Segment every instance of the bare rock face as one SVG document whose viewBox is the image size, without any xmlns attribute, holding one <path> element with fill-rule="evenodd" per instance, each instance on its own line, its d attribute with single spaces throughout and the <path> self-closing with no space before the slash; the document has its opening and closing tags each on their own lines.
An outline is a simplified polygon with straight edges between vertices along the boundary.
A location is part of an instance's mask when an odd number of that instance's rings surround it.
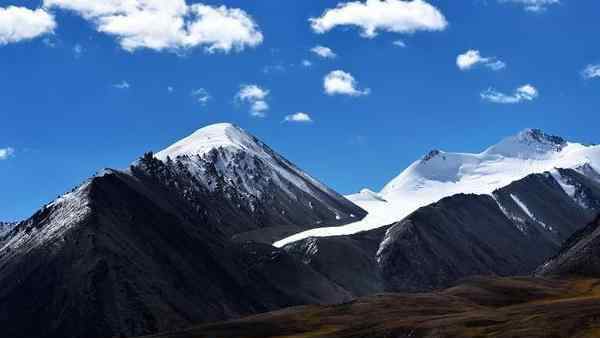
<svg viewBox="0 0 600 338">
<path fill-rule="evenodd" d="M 496 191 L 491 195 L 456 195 L 421 209 L 390 228 L 380 246 L 377 257 L 388 290 L 401 290 L 416 291 L 446 287 L 465 277 L 476 275 L 498 275 L 503 276 L 531 273 L 547 259 L 557 253 L 562 243 L 600 212 L 600 184 L 577 171 L 568 169 L 556 173 L 534 174 Z M 571 189 L 561 186 L 562 181 L 568 182 Z M 559 183 L 557 175 L 563 180 Z"/>
<path fill-rule="evenodd" d="M 574 234 L 564 245 L 560 252 L 554 257 L 541 266 L 535 273 L 540 276 L 580 276 L 598 278 L 600 277 L 600 215 L 596 220 L 592 222 L 587 226 Z"/>
<path fill-rule="evenodd" d="M 133 336 L 186 326 L 196 322 L 221 320 L 298 304 L 339 302 L 349 299 L 348 293 L 282 250 L 259 244 L 233 244 L 219 228 L 236 223 L 235 215 L 226 209 L 212 209 L 220 202 L 206 197 L 206 204 L 192 206 L 179 195 L 171 192 L 171 187 L 157 184 L 156 177 L 140 171 L 135 174 L 110 171 L 93 179 L 46 207 L 18 226 L 0 251 L 0 322 L 2 337 L 96 337 Z M 229 221 L 218 221 L 217 215 Z"/>
</svg>

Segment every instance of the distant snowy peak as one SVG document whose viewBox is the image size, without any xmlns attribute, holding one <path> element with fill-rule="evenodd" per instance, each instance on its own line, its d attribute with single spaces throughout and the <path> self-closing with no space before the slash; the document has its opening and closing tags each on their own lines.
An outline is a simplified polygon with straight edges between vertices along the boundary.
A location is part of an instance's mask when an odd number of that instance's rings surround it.
<svg viewBox="0 0 600 338">
<path fill-rule="evenodd" d="M 567 141 L 561 137 L 547 134 L 538 129 L 526 129 L 515 136 L 509 137 L 503 140 L 499 143 L 487 149 L 482 155 L 499 155 L 504 157 L 508 157 L 530 159 L 549 156 L 553 153 L 560 152 L 568 145 Z"/>
<path fill-rule="evenodd" d="M 488 193 L 513 181 L 532 173 L 537 173 L 553 169 L 554 167 L 567 168 L 574 168 L 599 161 L 597 147 L 568 142 L 562 137 L 547 134 L 538 129 L 527 129 L 514 136 L 508 137 L 478 154 L 466 153 L 451 153 L 438 150 L 433 150 L 410 166 L 397 177 L 386 185 L 380 193 L 385 199 L 394 199 L 395 194 L 431 188 L 432 184 L 445 186 L 436 186 L 436 190 L 445 190 L 450 187 L 449 183 L 461 183 L 456 192 Z"/>
<path fill-rule="evenodd" d="M 434 150 L 412 164 L 383 188 L 379 194 L 365 190 L 360 193 L 346 196 L 348 199 L 369 212 L 363 220 L 342 227 L 315 229 L 289 237 L 276 243 L 281 246 L 311 236 L 327 236 L 346 235 L 381 227 L 401 220 L 416 210 L 447 197 L 459 194 L 470 194 L 491 195 L 495 191 L 532 174 L 551 172 L 556 168 L 574 169 L 591 179 L 600 182 L 600 146 L 591 146 L 567 141 L 560 137 L 547 134 L 538 129 L 527 129 L 514 136 L 509 137 L 480 153 L 456 153 Z M 584 204 L 586 198 L 567 182 L 559 182 L 578 203 Z"/>
</svg>

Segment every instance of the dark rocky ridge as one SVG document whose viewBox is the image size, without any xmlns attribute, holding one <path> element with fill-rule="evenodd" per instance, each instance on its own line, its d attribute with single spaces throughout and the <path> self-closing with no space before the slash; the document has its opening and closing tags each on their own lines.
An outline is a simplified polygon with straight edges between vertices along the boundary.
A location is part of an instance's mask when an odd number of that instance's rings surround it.
<svg viewBox="0 0 600 338">
<path fill-rule="evenodd" d="M 540 276 L 579 276 L 600 277 L 600 215 L 598 218 L 587 226 L 574 234 L 563 246 L 559 253 L 539 268 L 535 273 Z"/>
<path fill-rule="evenodd" d="M 575 170 L 558 170 L 561 176 L 575 187 L 575 197 L 570 197 L 549 173 L 531 175 L 494 192 L 493 196 L 467 195 L 457 195 L 420 209 L 401 222 L 391 227 L 379 251 L 378 260 L 388 290 L 418 291 L 447 287 L 464 277 L 476 275 L 491 275 L 506 276 L 532 273 L 544 261 L 558 252 L 562 244 L 575 232 L 591 221 L 600 209 L 600 184 Z"/>
<path fill-rule="evenodd" d="M 198 187 L 186 190 L 187 181 L 178 170 L 148 156 L 128 173 L 108 171 L 86 183 L 72 193 L 47 206 L 12 231 L 7 240 L 0 244 L 0 335 L 10 337 L 92 337 L 131 336 L 184 327 L 197 322 L 221 320 L 300 304 L 341 302 L 350 298 L 350 294 L 283 250 L 260 244 L 235 244 L 230 241 L 228 231 L 246 220 L 232 196 L 211 193 Z"/>
<path fill-rule="evenodd" d="M 297 256 L 330 279 L 359 295 L 387 291 L 424 291 L 451 286 L 460 279 L 475 275 L 487 275 L 506 276 L 531 273 L 541 264 L 558 252 L 562 244 L 575 232 L 590 222 L 600 210 L 600 182 L 592 168 L 584 167 L 577 170 L 557 170 L 557 175 L 573 189 L 573 196 L 568 195 L 552 174 L 548 173 L 531 175 L 494 192 L 493 196 L 460 194 L 443 199 L 437 203 L 421 208 L 403 220 L 390 226 L 385 233 L 380 229 L 351 236 L 323 238 L 311 238 L 287 245 L 285 249 Z M 350 278 L 354 274 L 368 277 Z"/>
</svg>

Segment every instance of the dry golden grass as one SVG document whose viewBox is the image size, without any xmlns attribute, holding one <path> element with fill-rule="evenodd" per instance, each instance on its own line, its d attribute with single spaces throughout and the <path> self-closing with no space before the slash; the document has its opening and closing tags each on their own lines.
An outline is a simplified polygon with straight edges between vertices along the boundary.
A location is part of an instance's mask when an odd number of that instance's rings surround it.
<svg viewBox="0 0 600 338">
<path fill-rule="evenodd" d="M 200 326 L 181 332 L 154 336 L 163 338 L 377 338 L 428 337 L 600 337 L 600 280 L 575 278 L 556 280 L 528 278 L 473 278 L 456 287 L 437 292 L 418 294 L 387 294 L 364 298 L 346 304 L 327 306 L 304 306 L 250 317 L 240 320 Z"/>
</svg>

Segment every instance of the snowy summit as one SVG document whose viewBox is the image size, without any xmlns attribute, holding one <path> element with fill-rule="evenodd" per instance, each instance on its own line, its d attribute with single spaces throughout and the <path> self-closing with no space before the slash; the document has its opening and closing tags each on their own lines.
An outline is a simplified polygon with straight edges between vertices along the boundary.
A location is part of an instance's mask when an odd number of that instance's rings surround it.
<svg viewBox="0 0 600 338">
<path fill-rule="evenodd" d="M 280 246 L 305 238 L 315 236 L 320 237 L 327 236 L 346 235 L 387 225 L 401 220 L 419 208 L 438 201 L 443 198 L 460 193 L 471 194 L 491 194 L 495 190 L 534 173 L 553 172 L 555 168 L 565 168 L 579 169 L 587 167 L 600 173 L 600 146 L 589 146 L 578 143 L 569 142 L 560 137 L 547 134 L 538 129 L 527 129 L 515 135 L 507 138 L 478 154 L 446 152 L 436 149 L 415 162 L 390 182 L 378 194 L 367 190 L 346 197 L 369 212 L 368 216 L 361 221 L 341 227 L 315 229 L 278 241 L 275 245 Z M 563 186 L 565 182 L 557 182 Z"/>
</svg>

